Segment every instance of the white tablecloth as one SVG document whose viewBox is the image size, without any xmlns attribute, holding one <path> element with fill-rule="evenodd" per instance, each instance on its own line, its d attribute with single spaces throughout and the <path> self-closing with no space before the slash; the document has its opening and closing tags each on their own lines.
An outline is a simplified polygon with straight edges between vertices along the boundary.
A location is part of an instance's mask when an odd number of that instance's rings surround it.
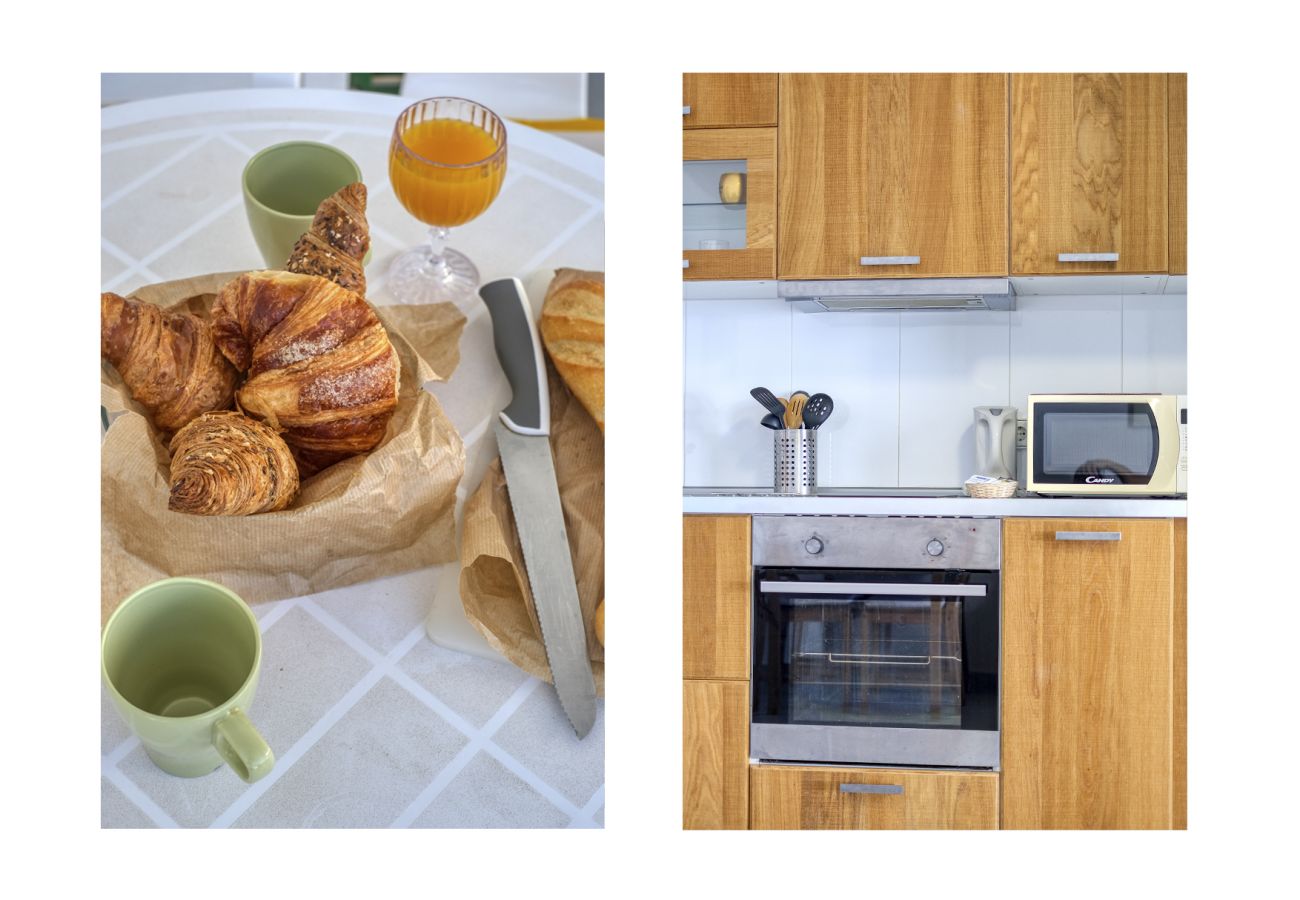
<svg viewBox="0 0 1300 900">
<path fill-rule="evenodd" d="M 261 681 L 252 716 L 278 756 L 273 773 L 249 787 L 226 767 L 199 779 L 177 779 L 154 767 L 104 695 L 102 710 L 102 824 L 106 827 L 162 826 L 325 827 L 601 827 L 604 820 L 604 708 L 588 738 L 578 742 L 550 687 L 493 656 L 467 631 L 455 597 L 442 594 L 429 636 L 425 627 L 439 587 L 454 583 L 454 563 L 317 595 L 255 606 L 265 641 Z M 102 289 L 125 294 L 144 284 L 211 272 L 264 268 L 245 220 L 239 176 L 249 156 L 272 143 L 303 138 L 334 144 L 358 161 L 368 188 L 373 257 L 367 272 L 371 302 L 392 304 L 382 273 L 396 253 L 425 240 L 425 227 L 402 210 L 387 182 L 386 154 L 393 121 L 408 100 L 387 95 L 340 91 L 250 90 L 184 95 L 111 107 L 102 112 Z M 513 275 L 523 278 L 538 309 L 549 271 L 562 265 L 603 270 L 603 158 L 552 136 L 508 122 L 509 162 L 503 191 L 484 216 L 452 232 L 451 245 L 474 259 L 484 280 Z M 461 343 L 461 364 L 449 382 L 432 388 L 467 444 L 467 466 L 458 497 L 462 503 L 496 453 L 489 418 L 509 397 L 491 348 L 490 320 L 475 303 Z M 477 648 L 477 656 L 447 646 Z"/>
</svg>

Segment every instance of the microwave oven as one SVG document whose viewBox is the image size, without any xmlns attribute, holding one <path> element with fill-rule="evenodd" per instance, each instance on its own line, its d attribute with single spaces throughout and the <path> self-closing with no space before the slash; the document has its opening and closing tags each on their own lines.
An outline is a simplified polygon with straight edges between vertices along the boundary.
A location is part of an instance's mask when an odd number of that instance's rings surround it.
<svg viewBox="0 0 1300 900">
<path fill-rule="evenodd" d="M 1027 414 L 1027 459 L 1026 490 L 1040 494 L 1112 496 L 1172 496 L 1187 493 L 1186 395 L 1132 394 L 1029 394 Z"/>
</svg>

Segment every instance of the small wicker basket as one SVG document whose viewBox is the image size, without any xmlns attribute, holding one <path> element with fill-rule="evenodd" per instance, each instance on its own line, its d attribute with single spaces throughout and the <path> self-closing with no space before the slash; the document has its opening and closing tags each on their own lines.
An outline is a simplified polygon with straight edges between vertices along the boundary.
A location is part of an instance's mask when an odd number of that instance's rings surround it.
<svg viewBox="0 0 1300 900">
<path fill-rule="evenodd" d="M 994 482 L 974 483 L 964 483 L 964 489 L 967 495 L 976 498 L 1009 498 L 1014 496 L 1018 488 L 1018 481 L 1002 479 Z"/>
</svg>

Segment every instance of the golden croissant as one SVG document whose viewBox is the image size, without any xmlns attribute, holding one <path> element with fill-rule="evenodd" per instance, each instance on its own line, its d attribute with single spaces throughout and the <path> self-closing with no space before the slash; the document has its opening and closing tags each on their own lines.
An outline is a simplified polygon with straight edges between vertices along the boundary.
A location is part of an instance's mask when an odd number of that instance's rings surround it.
<svg viewBox="0 0 1300 900">
<path fill-rule="evenodd" d="M 204 412 L 231 408 L 238 372 L 217 349 L 210 323 L 190 313 L 167 313 L 155 304 L 125 298 L 112 293 L 101 293 L 101 355 L 117 369 L 131 396 L 144 407 L 164 438 Z"/>
<path fill-rule="evenodd" d="M 174 511 L 200 515 L 247 515 L 284 509 L 293 501 L 299 489 L 299 473 L 288 446 L 271 428 L 236 411 L 204 413 L 178 431 L 171 441 L 170 490 L 168 508 Z"/>
<path fill-rule="evenodd" d="M 365 217 L 367 193 L 364 183 L 357 182 L 343 188 L 323 201 L 319 206 L 310 229 L 298 241 L 291 253 L 285 269 L 290 272 L 322 276 L 349 290 L 365 296 L 366 284 L 362 263 L 370 245 L 368 222 Z"/>
<path fill-rule="evenodd" d="M 263 270 L 242 275 L 222 286 L 212 312 L 214 336 L 221 353 L 249 377 L 235 395 L 239 408 L 279 432 L 290 447 L 304 477 L 346 457 L 371 450 L 381 442 L 397 404 L 399 361 L 383 325 L 366 299 L 320 276 Z"/>
</svg>

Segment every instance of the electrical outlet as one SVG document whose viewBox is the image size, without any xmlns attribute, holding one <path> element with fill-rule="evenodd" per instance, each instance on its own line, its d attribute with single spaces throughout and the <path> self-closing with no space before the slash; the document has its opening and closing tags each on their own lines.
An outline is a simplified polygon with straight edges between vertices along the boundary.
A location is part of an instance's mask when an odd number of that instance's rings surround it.
<svg viewBox="0 0 1300 900">
<path fill-rule="evenodd" d="M 1016 423 L 1016 449 L 1025 449 L 1027 446 L 1027 420 L 1023 419 L 1019 419 Z"/>
</svg>

